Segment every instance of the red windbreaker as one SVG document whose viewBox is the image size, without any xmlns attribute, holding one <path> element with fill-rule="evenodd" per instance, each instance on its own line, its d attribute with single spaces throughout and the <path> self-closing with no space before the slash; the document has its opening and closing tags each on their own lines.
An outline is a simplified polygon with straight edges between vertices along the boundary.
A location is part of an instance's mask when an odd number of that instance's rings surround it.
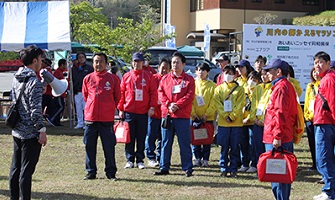
<svg viewBox="0 0 335 200">
<path fill-rule="evenodd" d="M 179 108 L 176 112 L 170 114 L 171 118 L 190 118 L 191 113 L 192 109 L 192 104 L 195 94 L 195 82 L 192 76 L 188 75 L 184 72 L 182 72 L 181 76 L 177 77 L 171 72 L 163 77 L 160 83 L 160 86 L 158 90 L 159 94 L 159 98 L 162 104 L 161 105 L 162 117 L 165 117 L 168 111 L 168 107 L 170 103 L 176 103 Z M 177 85 L 181 85 L 181 92 L 174 94 L 172 92 L 173 87 Z"/>
<path fill-rule="evenodd" d="M 163 118 L 161 116 L 161 103 L 158 99 L 158 104 L 155 108 L 154 114 L 151 118 L 159 119 Z M 157 90 L 158 89 L 160 81 L 161 81 L 163 76 L 160 75 L 162 74 L 156 73 L 158 74 L 154 74 L 153 77 L 154 80 L 157 86 Z"/>
<path fill-rule="evenodd" d="M 295 91 L 291 83 L 285 77 L 281 77 L 275 84 L 272 88 L 272 93 L 268 105 L 265 116 L 264 125 L 263 139 L 263 143 L 272 144 L 274 139 L 281 140 L 281 143 L 293 142 L 294 126 L 297 121 L 297 96 Z"/>
<path fill-rule="evenodd" d="M 330 111 L 323 109 L 322 106 L 323 102 L 320 96 L 321 95 L 316 95 L 316 97 L 314 107 L 314 116 L 313 121 L 314 125 L 321 124 L 331 124 L 335 125 L 335 72 L 331 70 L 319 75 L 322 77 L 319 87 L 318 91 L 325 99 L 328 103 L 328 105 L 330 109 Z"/>
<path fill-rule="evenodd" d="M 151 73 L 152 74 L 157 74 L 157 72 L 154 68 L 149 65 L 147 66 L 143 65 L 142 69 L 143 67 L 143 70 L 145 70 Z"/>
<path fill-rule="evenodd" d="M 218 86 L 224 82 L 223 71 L 222 73 L 218 75 L 216 82 L 216 86 Z"/>
<path fill-rule="evenodd" d="M 158 103 L 157 90 L 157 86 L 155 81 L 150 73 L 145 70 L 132 70 L 126 73 L 122 78 L 121 85 L 121 98 L 118 105 L 118 110 L 138 114 L 143 114 L 147 113 L 150 107 L 156 107 Z M 139 90 L 143 90 L 143 101 L 135 101 L 135 93 L 136 89 Z"/>
<path fill-rule="evenodd" d="M 105 71 L 100 73 L 96 72 L 91 73 L 86 76 L 83 81 L 82 90 L 83 97 L 86 104 L 84 112 L 85 112 L 85 120 L 95 122 L 110 122 L 114 121 L 115 110 L 116 106 L 120 99 L 120 79 L 116 75 L 109 73 L 105 70 Z"/>
</svg>

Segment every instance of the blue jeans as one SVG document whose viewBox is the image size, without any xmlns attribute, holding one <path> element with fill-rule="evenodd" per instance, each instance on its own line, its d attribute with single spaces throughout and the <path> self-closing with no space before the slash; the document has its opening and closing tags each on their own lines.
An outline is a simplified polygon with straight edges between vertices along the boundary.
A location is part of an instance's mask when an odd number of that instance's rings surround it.
<svg viewBox="0 0 335 200">
<path fill-rule="evenodd" d="M 256 160 L 255 155 L 253 144 L 252 136 L 253 134 L 253 126 L 251 125 L 249 126 L 243 126 L 242 138 L 240 141 L 241 158 L 242 166 L 245 167 L 249 167 L 249 165 L 251 160 L 251 164 L 250 166 L 255 167 L 256 167 L 257 163 L 254 161 Z"/>
<path fill-rule="evenodd" d="M 29 139 L 21 139 L 13 137 L 14 144 L 14 148 L 10 170 L 9 182 L 10 190 L 10 199 L 19 200 L 20 195 L 22 199 L 31 199 L 31 194 L 32 176 L 35 170 L 35 168 L 38 162 L 42 146 L 39 143 L 37 138 Z"/>
<path fill-rule="evenodd" d="M 212 145 L 192 145 L 192 147 L 193 153 L 196 159 L 204 160 L 208 161 L 210 156 L 211 146 Z"/>
<path fill-rule="evenodd" d="M 84 134 L 84 141 L 86 152 L 86 169 L 88 173 L 95 174 L 97 173 L 96 159 L 97 149 L 97 141 L 99 134 L 101 141 L 105 158 L 105 170 L 106 176 L 115 175 L 117 170 L 115 159 L 115 152 L 116 138 L 114 132 L 112 128 L 113 124 L 112 122 L 108 123 L 96 122 L 91 123 L 93 124 L 87 124 Z"/>
<path fill-rule="evenodd" d="M 263 141 L 263 136 L 264 126 L 259 126 L 255 124 L 254 125 L 253 129 L 253 133 L 252 137 L 253 139 L 253 143 L 255 154 L 255 163 L 258 163 L 259 156 L 263 153 L 265 152 L 265 147 Z"/>
<path fill-rule="evenodd" d="M 335 158 L 334 154 L 335 136 L 335 125 L 324 125 L 315 125 L 315 130 L 316 152 L 316 158 L 317 168 L 323 179 L 325 183 L 322 189 L 322 192 L 325 192 L 331 199 L 335 199 Z"/>
<path fill-rule="evenodd" d="M 128 162 L 135 162 L 135 156 L 136 158 L 136 163 L 138 163 L 143 162 L 143 161 L 145 157 L 144 153 L 145 147 L 145 139 L 147 134 L 148 124 L 148 116 L 149 115 L 145 114 L 125 113 L 125 121 L 129 123 L 130 131 L 130 143 L 125 144 L 125 150 L 126 158 Z M 136 153 L 135 150 L 135 140 L 136 142 Z"/>
<path fill-rule="evenodd" d="M 308 142 L 311 154 L 312 160 L 312 167 L 315 168 L 316 168 L 316 150 L 315 135 L 314 126 L 312 122 L 308 121 L 306 123 L 306 133 L 307 131 Z"/>
<path fill-rule="evenodd" d="M 237 165 L 239 160 L 240 160 L 238 143 L 239 144 L 240 143 L 240 139 L 242 134 L 242 127 L 223 127 L 219 126 L 218 128 L 217 139 L 217 144 L 221 146 L 220 161 L 220 171 L 223 172 L 237 172 Z M 228 164 L 230 162 L 230 167 Z M 229 159 L 230 156 L 230 160 Z"/>
<path fill-rule="evenodd" d="M 274 195 L 276 200 L 289 200 L 290 192 L 291 188 L 291 184 L 275 183 L 274 181 L 272 184 L 271 182 L 272 190 L 272 191 Z M 282 143 L 282 148 L 293 153 L 293 142 L 289 142 L 287 143 Z M 273 144 L 265 144 L 265 147 L 266 151 L 272 150 L 273 148 Z"/>
<path fill-rule="evenodd" d="M 171 163 L 171 156 L 173 143 L 175 133 L 177 136 L 180 150 L 180 154 L 182 169 L 184 171 L 188 171 L 193 172 L 192 156 L 191 143 L 191 138 L 190 121 L 189 119 L 179 118 L 172 118 L 171 120 L 172 126 L 171 130 L 166 129 L 162 127 L 162 146 L 160 164 L 160 169 L 163 171 L 167 171 L 170 169 Z"/>
<path fill-rule="evenodd" d="M 148 120 L 148 131 L 146 136 L 145 145 L 146 155 L 149 160 L 154 160 L 158 161 L 160 160 L 161 148 L 161 119 L 158 119 L 149 117 Z M 156 156 L 155 150 L 157 151 L 157 155 Z M 156 139 L 157 141 L 157 148 L 156 145 Z"/>
</svg>

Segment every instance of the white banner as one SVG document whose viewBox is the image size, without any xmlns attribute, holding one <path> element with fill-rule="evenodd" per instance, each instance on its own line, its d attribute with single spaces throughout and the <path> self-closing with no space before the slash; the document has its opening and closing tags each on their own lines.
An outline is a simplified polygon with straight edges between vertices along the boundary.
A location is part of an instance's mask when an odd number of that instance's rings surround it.
<svg viewBox="0 0 335 200">
<path fill-rule="evenodd" d="M 166 35 L 171 34 L 175 32 L 175 26 L 171 26 L 170 24 L 164 24 L 164 34 Z M 174 36 L 172 39 L 167 39 L 165 42 L 166 47 L 176 48 L 176 44 Z"/>
<path fill-rule="evenodd" d="M 247 57 L 251 64 L 254 63 L 258 55 L 267 56 L 268 61 L 274 58 L 279 58 L 288 62 L 294 69 L 296 79 L 298 79 L 303 90 L 303 93 L 300 98 L 300 102 L 304 102 L 306 85 L 310 82 L 310 72 L 313 66 L 313 58 L 316 53 L 320 51 L 324 51 L 330 54 L 331 58 L 335 60 L 335 27 L 311 26 L 274 25 L 248 24 L 243 24 L 243 58 Z"/>
<path fill-rule="evenodd" d="M 210 32 L 210 28 L 208 24 L 205 24 L 204 35 L 204 50 L 206 53 L 209 49 L 210 45 L 210 38 L 211 40 Z"/>
</svg>

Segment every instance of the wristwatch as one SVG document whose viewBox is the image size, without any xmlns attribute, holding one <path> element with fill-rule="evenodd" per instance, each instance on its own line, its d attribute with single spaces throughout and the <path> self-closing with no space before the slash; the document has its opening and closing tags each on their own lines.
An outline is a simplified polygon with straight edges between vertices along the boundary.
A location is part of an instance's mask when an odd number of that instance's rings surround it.
<svg viewBox="0 0 335 200">
<path fill-rule="evenodd" d="M 46 132 L 46 127 L 42 127 L 42 128 L 37 131 L 39 132 Z"/>
</svg>

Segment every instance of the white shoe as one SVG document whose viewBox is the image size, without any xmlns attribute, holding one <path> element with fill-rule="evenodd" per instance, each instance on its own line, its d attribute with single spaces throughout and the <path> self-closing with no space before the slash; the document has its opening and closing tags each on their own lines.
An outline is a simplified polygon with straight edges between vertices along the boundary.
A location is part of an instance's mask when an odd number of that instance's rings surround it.
<svg viewBox="0 0 335 200">
<path fill-rule="evenodd" d="M 134 167 L 134 163 L 129 161 L 128 161 L 125 166 L 124 168 L 126 169 L 129 168 L 133 168 Z"/>
<path fill-rule="evenodd" d="M 200 167 L 201 165 L 201 160 L 200 159 L 196 159 L 193 164 L 195 167 Z"/>
<path fill-rule="evenodd" d="M 322 193 L 318 195 L 313 197 L 313 200 L 331 200 L 326 193 L 322 192 Z"/>
<path fill-rule="evenodd" d="M 151 167 L 155 167 L 159 166 L 159 163 L 157 161 L 153 160 L 148 160 L 148 166 Z"/>
<path fill-rule="evenodd" d="M 83 125 L 77 124 L 74 128 L 75 129 L 81 129 L 85 126 Z"/>
<path fill-rule="evenodd" d="M 248 167 L 244 167 L 242 166 L 239 170 L 238 168 L 238 172 L 245 172 L 250 168 Z"/>
<path fill-rule="evenodd" d="M 138 164 L 137 162 L 137 167 L 140 169 L 145 169 L 146 168 L 143 162 L 139 162 Z"/>
<path fill-rule="evenodd" d="M 209 167 L 208 161 L 207 160 L 203 160 L 202 165 L 202 167 Z"/>
<path fill-rule="evenodd" d="M 253 167 L 251 167 L 245 172 L 249 173 L 253 173 L 257 172 L 257 168 Z"/>
</svg>

